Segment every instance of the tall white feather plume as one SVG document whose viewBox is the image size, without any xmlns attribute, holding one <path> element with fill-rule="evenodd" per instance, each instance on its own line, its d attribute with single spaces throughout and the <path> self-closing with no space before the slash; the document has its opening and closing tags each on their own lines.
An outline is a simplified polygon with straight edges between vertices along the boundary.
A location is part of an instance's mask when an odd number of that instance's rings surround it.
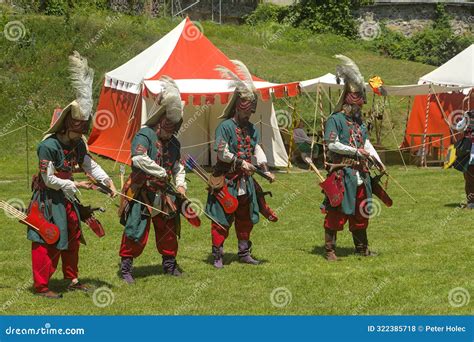
<svg viewBox="0 0 474 342">
<path fill-rule="evenodd" d="M 166 115 L 169 120 L 174 123 L 178 123 L 182 119 L 183 115 L 183 107 L 180 94 L 179 89 L 175 81 L 171 77 L 163 75 L 160 79 L 162 83 L 163 88 L 162 92 L 161 105 L 164 105 L 166 109 Z"/>
<path fill-rule="evenodd" d="M 343 55 L 337 55 L 333 56 L 344 62 L 336 67 L 336 75 L 338 83 L 340 83 L 340 79 L 343 79 L 348 88 L 353 92 L 360 92 L 365 93 L 365 83 L 363 78 L 357 65 L 349 58 Z"/>
<path fill-rule="evenodd" d="M 215 70 L 219 71 L 222 78 L 229 79 L 231 80 L 231 86 L 236 88 L 242 98 L 249 100 L 255 100 L 255 95 L 256 89 L 249 71 L 245 64 L 238 60 L 230 60 L 236 66 L 237 74 L 236 74 L 229 69 L 223 66 L 218 66 Z"/>
<path fill-rule="evenodd" d="M 88 120 L 92 112 L 93 105 L 92 90 L 92 86 L 94 74 L 94 70 L 88 66 L 87 59 L 83 57 L 75 50 L 69 58 L 69 68 L 71 81 L 76 93 L 76 100 L 78 103 L 81 113 L 84 117 L 74 119 Z"/>
<path fill-rule="evenodd" d="M 236 67 L 238 76 L 242 79 L 246 85 L 248 89 L 252 91 L 252 96 L 256 90 L 256 89 L 252 79 L 252 76 L 245 64 L 238 60 L 231 60 Z"/>
</svg>

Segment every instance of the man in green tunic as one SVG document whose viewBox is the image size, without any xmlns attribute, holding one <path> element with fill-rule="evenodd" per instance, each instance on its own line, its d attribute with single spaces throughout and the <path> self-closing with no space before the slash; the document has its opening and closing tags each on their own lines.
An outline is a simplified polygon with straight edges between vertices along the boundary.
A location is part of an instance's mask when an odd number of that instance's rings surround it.
<svg viewBox="0 0 474 342">
<path fill-rule="evenodd" d="M 330 163 L 352 165 L 338 170 L 336 176 L 336 181 L 342 182 L 344 190 L 342 202 L 338 207 L 332 207 L 326 197 L 325 204 L 327 212 L 324 221 L 326 258 L 330 261 L 338 260 L 335 252 L 337 232 L 343 229 L 345 223 L 349 220 L 349 229 L 352 234 L 356 252 L 363 256 L 371 256 L 376 254 L 369 250 L 366 230 L 368 226 L 371 207 L 372 195 L 371 180 L 367 160 L 370 156 L 377 159 L 382 167 L 384 166 L 369 139 L 367 129 L 361 118 L 361 109 L 366 100 L 364 80 L 356 64 L 346 56 L 338 55 L 336 57 L 342 60 L 343 64 L 338 66 L 336 75 L 344 80 L 344 90 L 335 111 L 328 119 L 325 126 L 324 138 L 329 150 L 328 159 Z"/>
<path fill-rule="evenodd" d="M 461 138 L 456 144 L 456 153 L 457 157 L 455 162 L 453 163 L 453 167 L 457 170 L 463 172 L 465 183 L 465 190 L 467 202 L 466 209 L 474 209 L 474 110 L 466 112 L 462 119 L 456 124 L 455 129 L 462 134 Z"/>
<path fill-rule="evenodd" d="M 257 127 L 249 121 L 251 116 L 256 110 L 258 96 L 250 74 L 244 64 L 239 61 L 233 61 L 239 76 L 225 67 L 218 68 L 224 78 L 233 79 L 232 84 L 236 89 L 221 117 L 225 119 L 217 126 L 215 137 L 215 150 L 217 154 L 217 162 L 211 178 L 211 187 L 206 206 L 206 212 L 218 222 L 213 222 L 211 227 L 213 263 L 216 268 L 223 268 L 223 244 L 228 235 L 230 227 L 234 221 L 238 242 L 238 255 L 241 262 L 255 265 L 260 263 L 251 256 L 251 246 L 250 235 L 253 227 L 259 220 L 259 211 L 272 222 L 277 220 L 276 214 L 266 205 L 261 188 L 252 176 L 256 169 L 250 158 L 255 157 L 258 166 L 270 177 L 274 180 L 274 176 L 268 169 L 266 156 L 260 144 L 260 136 Z M 226 211 L 218 198 L 223 188 L 227 189 L 230 196 L 237 199 L 238 205 L 232 212 Z"/>
<path fill-rule="evenodd" d="M 39 145 L 37 150 L 39 161 L 39 174 L 33 177 L 33 193 L 31 205 L 36 202 L 47 220 L 58 226 L 60 233 L 59 239 L 55 245 L 48 245 L 35 230 L 28 228 L 27 238 L 32 241 L 32 261 L 34 288 L 37 294 L 49 298 L 59 298 L 63 296 L 48 289 L 49 281 L 56 269 L 60 257 L 64 278 L 71 281 L 67 289 L 87 291 L 88 287 L 80 283 L 78 279 L 79 242 L 84 242 L 80 225 L 80 215 L 76 195 L 80 188 L 90 189 L 89 182 L 75 182 L 73 176 L 73 172 L 83 171 L 96 180 L 108 186 L 115 192 L 115 188 L 110 178 L 88 153 L 87 146 L 83 135 L 87 134 L 91 119 L 93 102 L 91 96 L 92 92 L 93 70 L 88 67 L 87 61 L 76 52 L 70 58 L 70 66 L 72 74 L 73 85 L 76 89 L 77 99 L 63 109 L 57 118 L 53 117 L 52 125 Z"/>
<path fill-rule="evenodd" d="M 183 106 L 177 84 L 170 78 L 163 75 L 160 79 L 163 85 L 159 108 L 149 116 L 143 128 L 138 131 L 132 142 L 131 154 L 132 164 L 132 172 L 122 191 L 140 202 L 122 200 L 121 211 L 121 221 L 125 228 L 120 249 L 121 263 L 120 271 L 123 280 L 129 284 L 134 283 L 132 273 L 133 259 L 140 256 L 148 240 L 151 220 L 153 221 L 157 250 L 162 256 L 162 264 L 164 273 L 169 275 L 180 276 L 181 272 L 178 268 L 176 260 L 178 248 L 178 239 L 180 227 L 179 207 L 176 196 L 171 195 L 167 192 L 174 177 L 177 192 L 184 196 L 186 191 L 185 170 L 180 161 L 180 143 L 174 135 L 179 129 L 182 122 L 183 112 Z"/>
</svg>

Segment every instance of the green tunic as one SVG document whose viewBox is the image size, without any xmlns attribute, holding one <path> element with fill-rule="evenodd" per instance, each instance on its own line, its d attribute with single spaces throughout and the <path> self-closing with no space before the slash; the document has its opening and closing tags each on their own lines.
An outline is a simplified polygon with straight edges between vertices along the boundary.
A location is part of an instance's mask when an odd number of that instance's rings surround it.
<svg viewBox="0 0 474 342">
<path fill-rule="evenodd" d="M 72 180 L 72 172 L 77 165 L 82 165 L 84 158 L 87 153 L 85 142 L 81 139 L 76 147 L 71 150 L 71 148 L 60 143 L 55 134 L 42 141 L 38 146 L 37 151 L 40 173 L 37 177 L 41 186 L 33 191 L 32 202 L 36 201 L 47 220 L 58 226 L 60 233 L 59 239 L 55 247 L 60 250 L 68 250 L 68 237 L 67 220 L 65 203 L 66 199 L 62 190 L 54 190 L 45 186 L 41 176 L 42 173 L 46 174 L 46 168 L 49 162 L 52 162 L 57 171 L 66 175 Z M 27 238 L 32 241 L 40 243 L 46 243 L 35 230 L 29 228 L 27 232 Z M 74 207 L 78 217 L 80 219 L 79 210 L 74 203 Z"/>
<path fill-rule="evenodd" d="M 256 146 L 260 143 L 260 135 L 258 130 L 254 124 L 250 123 L 245 127 L 241 128 L 237 124 L 232 118 L 222 121 L 216 129 L 214 151 L 218 151 L 220 144 L 227 143 L 230 152 L 234 154 L 237 158 L 250 162 Z M 227 182 L 228 190 L 232 196 L 237 197 L 240 182 L 244 178 L 246 181 L 246 193 L 250 198 L 250 208 L 249 213 L 252 223 L 255 224 L 259 222 L 259 208 L 254 181 L 251 176 L 241 175 L 236 178 Z M 226 214 L 213 193 L 209 192 L 205 210 L 210 216 L 214 218 L 224 227 L 230 227 L 233 221 L 233 214 Z"/>
<path fill-rule="evenodd" d="M 169 179 L 173 176 L 172 171 L 173 165 L 180 160 L 180 143 L 174 135 L 169 141 L 159 140 L 155 131 L 148 127 L 144 127 L 137 132 L 132 142 L 131 153 L 132 157 L 146 153 L 149 157 L 166 170 Z M 144 205 L 131 200 L 129 210 L 125 225 L 125 233 L 127 237 L 135 241 L 139 241 L 143 235 L 150 216 L 148 208 Z M 143 191 L 151 204 L 153 203 L 156 193 L 144 188 Z M 132 172 L 137 173 L 141 173 L 146 177 L 151 177 L 144 174 L 142 170 L 132 166 Z M 175 219 L 178 227 L 179 225 L 179 214 L 172 219 Z M 179 236 L 179 231 L 176 232 Z"/>
<path fill-rule="evenodd" d="M 458 141 L 455 145 L 456 149 L 456 159 L 453 164 L 453 168 L 464 173 L 468 172 L 469 166 L 474 165 L 474 148 L 473 144 L 474 138 L 474 118 L 470 118 L 469 125 L 464 132 L 464 137 Z"/>
<path fill-rule="evenodd" d="M 325 125 L 324 140 L 328 143 L 335 142 L 337 137 L 342 144 L 351 146 L 357 148 L 363 148 L 368 137 L 368 133 L 365 124 L 360 125 L 351 118 L 342 112 L 338 112 L 332 114 L 328 119 Z M 356 201 L 357 181 L 356 170 L 351 167 L 346 167 L 342 170 L 344 177 L 344 184 L 345 190 L 343 200 L 341 206 L 337 208 L 331 207 L 326 200 L 326 207 L 330 210 L 340 210 L 347 215 L 354 215 L 356 208 Z M 363 172 L 359 171 L 361 177 L 366 188 L 367 200 L 370 201 L 372 196 L 371 180 L 369 172 Z M 336 159 L 342 155 L 333 155 Z M 372 206 L 368 206 L 369 211 Z"/>
</svg>

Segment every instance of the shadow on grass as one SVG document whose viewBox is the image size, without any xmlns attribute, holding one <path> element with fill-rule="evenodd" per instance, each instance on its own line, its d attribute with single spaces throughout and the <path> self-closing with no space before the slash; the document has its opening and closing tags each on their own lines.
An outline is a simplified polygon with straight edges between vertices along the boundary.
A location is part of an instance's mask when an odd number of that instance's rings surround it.
<svg viewBox="0 0 474 342">
<path fill-rule="evenodd" d="M 51 279 L 49 282 L 49 289 L 55 292 L 62 293 L 67 292 L 67 287 L 70 283 L 70 280 L 58 279 Z M 113 288 L 113 285 L 105 281 L 95 278 L 80 278 L 80 281 L 82 284 L 90 286 L 92 291 L 97 288 L 104 286 L 111 288 Z M 34 289 L 32 286 L 29 290 L 33 293 L 35 293 Z"/>
<path fill-rule="evenodd" d="M 139 266 L 133 267 L 133 272 L 132 270 L 133 278 L 137 279 L 140 278 L 145 278 L 150 276 L 159 275 L 163 275 L 164 273 L 161 265 L 157 264 L 152 264 L 154 265 Z M 119 269 L 117 272 L 117 276 L 121 279 L 121 274 Z"/>
<path fill-rule="evenodd" d="M 462 209 L 465 205 L 463 202 L 462 204 L 458 202 L 459 203 L 452 203 L 444 204 L 444 207 L 453 208 L 457 208 Z"/>
<path fill-rule="evenodd" d="M 345 257 L 354 255 L 354 248 L 342 247 L 336 247 L 336 255 L 339 257 Z M 318 255 L 323 258 L 325 258 L 326 251 L 324 246 L 315 246 L 311 252 L 309 253 L 313 254 Z"/>
<path fill-rule="evenodd" d="M 235 262 L 239 263 L 239 258 L 237 254 L 235 253 L 225 253 L 223 259 L 224 266 L 225 265 L 229 265 Z M 213 265 L 214 258 L 212 254 L 209 254 L 207 258 L 202 260 L 206 263 L 212 265 Z M 269 262 L 270 261 L 266 259 L 262 259 L 255 257 L 257 260 L 261 262 L 261 264 L 264 264 Z"/>
</svg>

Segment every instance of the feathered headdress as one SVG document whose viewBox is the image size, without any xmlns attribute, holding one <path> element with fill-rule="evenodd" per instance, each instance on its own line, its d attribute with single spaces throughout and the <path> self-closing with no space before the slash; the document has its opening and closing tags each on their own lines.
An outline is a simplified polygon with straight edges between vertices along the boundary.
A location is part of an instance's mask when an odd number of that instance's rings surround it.
<svg viewBox="0 0 474 342">
<path fill-rule="evenodd" d="M 162 85 L 162 89 L 160 101 L 160 105 L 156 111 L 150 115 L 145 124 L 151 127 L 156 125 L 163 117 L 165 114 L 165 119 L 162 126 L 166 129 L 175 130 L 175 126 L 182 122 L 184 105 L 177 85 L 175 81 L 171 77 L 163 75 L 160 79 Z"/>
<path fill-rule="evenodd" d="M 56 119 L 52 123 L 46 134 L 50 134 L 58 132 L 66 128 L 81 133 L 86 134 L 88 130 L 93 107 L 92 88 L 94 73 L 93 69 L 88 66 L 87 59 L 83 57 L 76 50 L 69 58 L 69 67 L 71 84 L 75 91 L 76 99 L 64 108 Z"/>
<path fill-rule="evenodd" d="M 218 65 L 215 70 L 219 71 L 222 78 L 231 80 L 230 86 L 235 88 L 234 93 L 220 118 L 227 118 L 233 115 L 236 103 L 239 98 L 245 101 L 251 101 L 255 106 L 258 98 L 257 94 L 257 90 L 253 82 L 251 74 L 245 64 L 238 60 L 230 60 L 236 66 L 236 73 L 235 73 L 226 67 Z"/>
<path fill-rule="evenodd" d="M 242 98 L 249 100 L 254 100 L 256 96 L 256 89 L 252 79 L 252 76 L 249 71 L 245 64 L 238 60 L 230 60 L 236 67 L 237 75 L 229 69 L 223 66 L 218 66 L 216 69 L 220 74 L 222 78 L 229 79 L 231 80 L 231 86 L 236 88 L 236 90 Z"/>
<path fill-rule="evenodd" d="M 93 106 L 92 89 L 94 70 L 88 66 L 88 62 L 86 58 L 83 57 L 75 50 L 69 58 L 69 67 L 71 83 L 76 93 L 76 98 L 82 117 L 74 119 L 87 120 L 91 114 Z"/>
<path fill-rule="evenodd" d="M 358 66 L 349 58 L 343 55 L 335 55 L 334 57 L 342 61 L 342 64 L 336 65 L 336 80 L 338 84 L 341 84 L 341 78 L 344 82 L 344 90 L 335 109 L 337 111 L 341 110 L 343 104 L 347 103 L 352 101 L 347 98 L 352 98 L 357 99 L 354 101 L 361 101 L 362 103 L 366 103 L 366 89 L 364 79 L 360 72 Z"/>
</svg>

